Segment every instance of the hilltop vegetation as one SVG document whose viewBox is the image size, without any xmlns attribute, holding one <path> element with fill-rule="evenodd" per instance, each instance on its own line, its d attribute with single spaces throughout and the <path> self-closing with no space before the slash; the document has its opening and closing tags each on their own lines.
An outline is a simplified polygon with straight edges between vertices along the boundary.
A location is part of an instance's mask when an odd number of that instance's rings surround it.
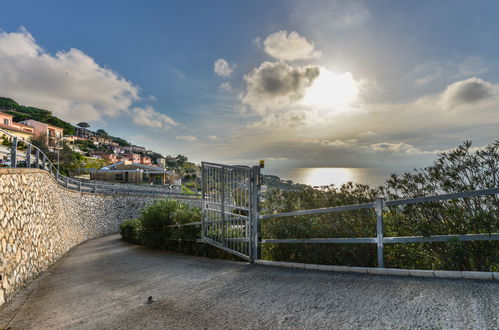
<svg viewBox="0 0 499 330">
<path fill-rule="evenodd" d="M 5 112 L 14 116 L 13 121 L 18 122 L 23 121 L 29 119 L 33 119 L 38 121 L 56 126 L 63 128 L 66 135 L 73 135 L 75 131 L 74 126 L 67 122 L 62 120 L 55 116 L 53 116 L 51 111 L 29 106 L 19 105 L 17 102 L 10 98 L 4 97 L 0 97 L 0 109 L 7 110 Z"/>
</svg>

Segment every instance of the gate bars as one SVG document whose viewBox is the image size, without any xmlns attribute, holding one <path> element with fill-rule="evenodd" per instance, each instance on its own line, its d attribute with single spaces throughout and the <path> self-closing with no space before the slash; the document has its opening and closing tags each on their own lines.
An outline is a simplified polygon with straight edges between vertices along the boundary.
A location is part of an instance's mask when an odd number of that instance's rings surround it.
<svg viewBox="0 0 499 330">
<path fill-rule="evenodd" d="M 210 244 L 236 255 L 251 262 L 255 259 L 258 253 L 258 232 L 258 188 L 261 169 L 257 166 L 251 167 L 226 165 L 206 162 L 202 162 L 202 175 L 203 197 L 202 210 L 202 240 L 206 243 Z"/>
</svg>

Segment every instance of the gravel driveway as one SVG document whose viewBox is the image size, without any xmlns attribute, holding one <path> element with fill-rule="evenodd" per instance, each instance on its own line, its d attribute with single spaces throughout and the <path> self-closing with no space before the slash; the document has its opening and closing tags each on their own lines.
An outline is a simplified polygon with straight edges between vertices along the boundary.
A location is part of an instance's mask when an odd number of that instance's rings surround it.
<svg viewBox="0 0 499 330">
<path fill-rule="evenodd" d="M 38 329 L 71 328 L 91 329 L 268 328 L 466 328 L 499 328 L 499 283 L 490 281 L 454 280 L 326 272 L 273 267 L 195 257 L 148 249 L 124 243 L 117 234 L 89 241 L 75 248 L 48 271 L 0 309 L 0 328 L 9 326 L 14 329 L 34 328 Z"/>
</svg>

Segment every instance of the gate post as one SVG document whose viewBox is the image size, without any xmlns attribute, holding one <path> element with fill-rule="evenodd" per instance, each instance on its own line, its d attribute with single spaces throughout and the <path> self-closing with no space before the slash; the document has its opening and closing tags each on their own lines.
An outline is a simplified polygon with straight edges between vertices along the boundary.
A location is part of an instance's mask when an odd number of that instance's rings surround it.
<svg viewBox="0 0 499 330">
<path fill-rule="evenodd" d="M 253 166 L 250 171 L 251 175 L 250 198 L 250 219 L 251 237 L 250 242 L 251 246 L 250 253 L 250 262 L 253 263 L 258 257 L 259 231 L 259 211 L 258 209 L 259 193 L 260 167 L 258 166 Z"/>
<path fill-rule="evenodd" d="M 205 162 L 202 162 L 201 166 L 201 170 L 202 190 L 202 201 L 201 199 L 202 206 L 202 219 L 201 236 L 201 240 L 205 241 L 204 240 L 206 236 L 206 216 L 207 216 L 205 208 L 206 192 L 206 169 L 204 163 Z M 203 249 L 205 249 L 204 244 L 203 245 Z"/>
<path fill-rule="evenodd" d="M 384 247 L 383 240 L 384 236 L 383 227 L 383 216 L 384 198 L 377 198 L 374 203 L 376 213 L 377 221 L 377 250 L 378 268 L 384 268 Z"/>
</svg>

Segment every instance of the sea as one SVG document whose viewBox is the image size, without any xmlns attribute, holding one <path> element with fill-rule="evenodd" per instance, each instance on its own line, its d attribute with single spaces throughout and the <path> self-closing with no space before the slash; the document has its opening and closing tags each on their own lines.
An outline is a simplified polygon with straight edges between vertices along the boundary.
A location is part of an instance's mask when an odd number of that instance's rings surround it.
<svg viewBox="0 0 499 330">
<path fill-rule="evenodd" d="M 389 169 L 390 168 L 353 168 L 349 167 L 345 168 L 335 167 L 308 167 L 304 168 L 263 169 L 261 173 L 268 175 L 275 175 L 284 180 L 291 180 L 295 183 L 299 183 L 314 186 L 335 185 L 340 186 L 344 183 L 351 182 L 365 184 L 376 187 L 384 184 L 391 174 L 402 174 L 409 171 Z"/>
</svg>

